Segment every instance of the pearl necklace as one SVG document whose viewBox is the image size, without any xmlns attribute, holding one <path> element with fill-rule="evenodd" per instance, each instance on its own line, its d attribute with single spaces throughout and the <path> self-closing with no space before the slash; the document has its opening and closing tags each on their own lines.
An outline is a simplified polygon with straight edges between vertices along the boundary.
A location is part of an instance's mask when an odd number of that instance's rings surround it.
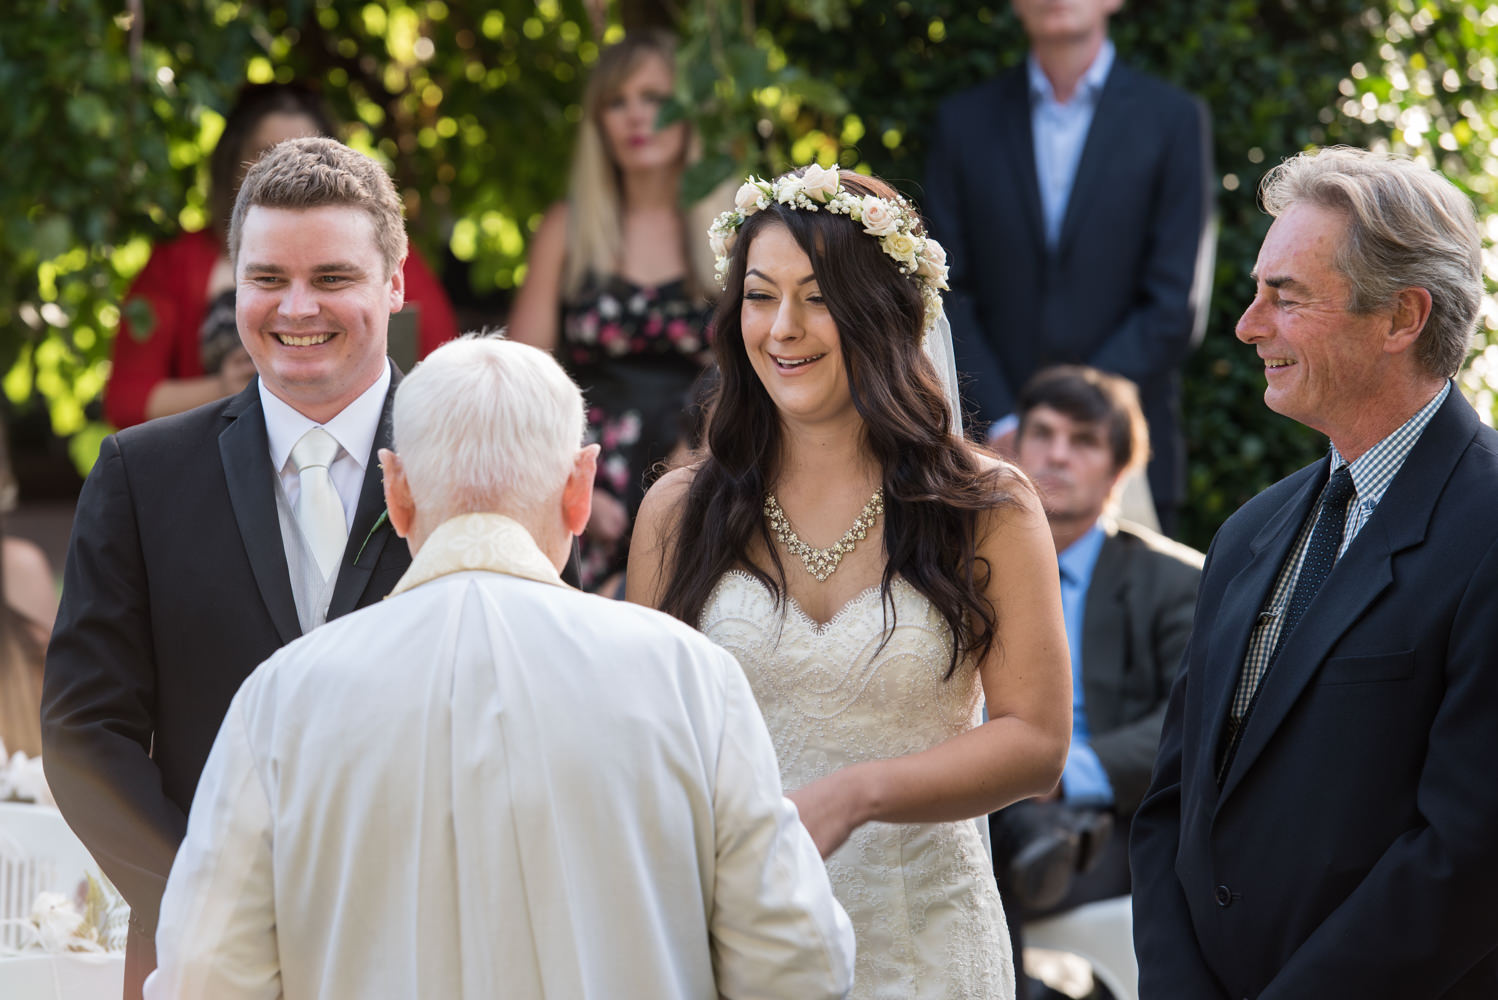
<svg viewBox="0 0 1498 1000">
<path fill-rule="evenodd" d="M 772 492 L 765 493 L 763 510 L 771 530 L 790 554 L 799 557 L 810 574 L 820 582 L 826 580 L 836 569 L 845 555 L 853 550 L 858 541 L 863 540 L 884 510 L 882 487 L 876 489 L 852 525 L 833 546 L 823 549 L 814 548 L 798 537 Z"/>
</svg>

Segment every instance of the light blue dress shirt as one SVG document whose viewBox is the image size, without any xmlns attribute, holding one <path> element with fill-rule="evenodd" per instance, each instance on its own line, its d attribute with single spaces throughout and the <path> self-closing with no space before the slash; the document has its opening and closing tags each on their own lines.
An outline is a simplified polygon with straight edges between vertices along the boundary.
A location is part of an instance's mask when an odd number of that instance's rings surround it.
<svg viewBox="0 0 1498 1000">
<path fill-rule="evenodd" d="M 1086 712 L 1082 670 L 1083 658 L 1083 639 L 1086 599 L 1093 573 L 1105 536 L 1101 525 L 1095 525 L 1058 555 L 1062 604 L 1073 675 L 1073 726 L 1072 739 L 1062 777 L 1062 796 L 1066 802 L 1081 805 L 1108 806 L 1115 800 L 1111 783 L 1091 744 Z"/>
<path fill-rule="evenodd" d="M 1047 246 L 1053 248 L 1057 245 L 1070 194 L 1090 125 L 1115 55 L 1111 41 L 1105 39 L 1095 59 L 1083 75 L 1071 99 L 1064 103 L 1057 101 L 1052 86 L 1032 54 L 1027 63 L 1030 94 L 1032 99 L 1032 132 Z"/>
<path fill-rule="evenodd" d="M 1115 57 L 1114 45 L 1105 38 L 1098 54 L 1081 79 L 1071 99 L 1065 103 L 1057 102 L 1050 82 L 1032 55 L 1027 62 L 1032 112 L 1032 134 L 1046 243 L 1051 249 L 1057 245 L 1069 198 L 1094 112 Z M 1010 412 L 988 428 L 989 443 L 1018 428 L 1018 416 Z"/>
</svg>

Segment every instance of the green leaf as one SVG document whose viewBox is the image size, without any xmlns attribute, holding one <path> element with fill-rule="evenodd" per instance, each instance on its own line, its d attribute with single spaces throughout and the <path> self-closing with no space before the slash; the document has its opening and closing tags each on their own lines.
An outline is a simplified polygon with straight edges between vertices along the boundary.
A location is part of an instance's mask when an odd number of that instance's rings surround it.
<svg viewBox="0 0 1498 1000">
<path fill-rule="evenodd" d="M 688 204 L 694 203 L 708 196 L 717 186 L 735 176 L 739 171 L 739 163 L 731 156 L 723 153 L 707 154 L 698 161 L 690 165 L 684 173 L 682 183 L 682 200 Z"/>
<path fill-rule="evenodd" d="M 783 75 L 779 84 L 785 92 L 802 100 L 825 114 L 840 116 L 849 113 L 850 106 L 849 102 L 840 89 L 830 82 L 801 73 L 787 73 Z"/>
<path fill-rule="evenodd" d="M 69 221 L 64 215 L 50 215 L 35 225 L 31 238 L 32 247 L 42 260 L 49 260 L 61 256 L 74 245 L 73 231 Z"/>
</svg>

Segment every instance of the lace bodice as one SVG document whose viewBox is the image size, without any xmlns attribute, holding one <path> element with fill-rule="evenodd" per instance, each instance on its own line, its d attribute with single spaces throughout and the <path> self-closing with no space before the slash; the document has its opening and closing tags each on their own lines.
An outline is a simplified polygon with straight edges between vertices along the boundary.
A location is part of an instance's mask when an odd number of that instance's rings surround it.
<svg viewBox="0 0 1498 1000">
<path fill-rule="evenodd" d="M 945 622 L 928 600 L 905 581 L 896 577 L 887 603 L 875 587 L 851 599 L 828 623 L 817 625 L 788 597 L 783 615 L 764 586 L 747 573 L 732 571 L 719 580 L 704 609 L 699 628 L 738 659 L 754 691 L 774 743 L 786 789 L 792 791 L 851 763 L 917 753 L 979 724 L 982 689 L 975 669 L 962 664 L 951 680 L 944 680 L 954 641 Z M 826 861 L 833 886 L 859 935 L 854 998 L 1010 998 L 1014 992 L 1009 943 L 988 854 L 973 822 L 864 825 Z"/>
</svg>

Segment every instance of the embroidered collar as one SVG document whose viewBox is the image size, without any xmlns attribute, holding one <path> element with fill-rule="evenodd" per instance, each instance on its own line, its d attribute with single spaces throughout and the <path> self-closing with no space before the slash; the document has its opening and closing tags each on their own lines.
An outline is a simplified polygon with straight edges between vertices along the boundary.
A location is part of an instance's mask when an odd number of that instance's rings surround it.
<svg viewBox="0 0 1498 1000">
<path fill-rule="evenodd" d="M 438 526 L 427 539 L 389 596 L 394 596 L 444 575 L 475 570 L 500 573 L 563 587 L 567 586 L 524 527 L 507 516 L 490 513 L 473 513 L 452 518 Z"/>
</svg>

